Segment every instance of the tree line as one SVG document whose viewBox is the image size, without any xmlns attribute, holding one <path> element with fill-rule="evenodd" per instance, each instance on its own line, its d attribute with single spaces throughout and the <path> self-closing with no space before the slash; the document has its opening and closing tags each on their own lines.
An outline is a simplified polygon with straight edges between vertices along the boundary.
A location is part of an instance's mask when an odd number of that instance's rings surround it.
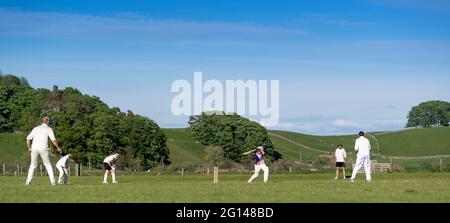
<svg viewBox="0 0 450 223">
<path fill-rule="evenodd" d="M 97 97 L 82 94 L 79 90 L 70 87 L 60 91 L 56 85 L 52 90 L 44 89 L 33 89 L 25 78 L 21 78 L 11 75 L 0 74 L 0 132 L 30 132 L 32 128 L 39 124 L 43 116 L 49 116 L 51 121 L 50 125 L 55 131 L 57 137 L 64 151 L 76 154 L 77 162 L 87 164 L 88 162 L 97 167 L 101 167 L 104 157 L 118 150 L 126 154 L 122 163 L 124 168 L 142 169 L 146 170 L 156 166 L 161 163 L 170 164 L 169 157 L 169 150 L 166 144 L 166 135 L 154 121 L 142 116 L 137 115 L 130 111 L 124 113 L 118 108 L 110 108 Z"/>
</svg>

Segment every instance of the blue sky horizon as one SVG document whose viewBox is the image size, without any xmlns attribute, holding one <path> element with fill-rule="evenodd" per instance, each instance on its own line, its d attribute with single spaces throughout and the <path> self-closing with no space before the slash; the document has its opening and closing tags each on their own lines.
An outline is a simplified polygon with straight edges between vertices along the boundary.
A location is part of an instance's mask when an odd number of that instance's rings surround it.
<svg viewBox="0 0 450 223">
<path fill-rule="evenodd" d="M 34 88 L 50 88 L 55 84 L 61 87 L 74 87 L 87 94 L 98 96 L 111 106 L 133 111 L 153 119 L 162 127 L 187 127 L 188 117 L 174 117 L 170 110 L 171 100 L 176 95 L 169 91 L 174 80 L 183 79 L 193 82 L 193 72 L 202 71 L 205 79 L 232 80 L 280 80 L 280 124 L 270 128 L 319 135 L 353 134 L 359 131 L 392 131 L 404 128 L 410 108 L 424 101 L 433 100 L 450 101 L 450 2 L 443 0 L 428 1 L 418 0 L 372 0 L 330 1 L 244 1 L 240 2 L 218 1 L 211 2 L 203 1 L 53 1 L 45 0 L 37 2 L 0 0 L 0 68 L 3 72 L 26 77 Z"/>
</svg>

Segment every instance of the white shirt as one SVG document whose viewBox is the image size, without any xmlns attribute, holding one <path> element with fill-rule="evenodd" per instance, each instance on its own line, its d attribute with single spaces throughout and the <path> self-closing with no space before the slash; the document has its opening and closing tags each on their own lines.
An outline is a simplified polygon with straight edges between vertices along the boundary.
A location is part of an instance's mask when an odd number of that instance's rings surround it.
<svg viewBox="0 0 450 223">
<path fill-rule="evenodd" d="M 118 158 L 118 155 L 116 154 L 114 155 L 112 155 L 106 158 L 103 162 L 105 163 L 109 163 L 110 164 Z"/>
<path fill-rule="evenodd" d="M 51 141 L 55 141 L 56 139 L 52 128 L 45 124 L 42 124 L 42 125 L 35 127 L 32 131 L 27 137 L 27 140 L 32 140 L 32 150 L 49 150 L 48 143 L 48 139 L 49 137 Z"/>
<path fill-rule="evenodd" d="M 336 161 L 337 162 L 343 162 L 341 163 L 345 162 L 345 160 L 347 157 L 345 149 L 340 149 L 338 148 L 335 153 Z"/>
<path fill-rule="evenodd" d="M 56 166 L 64 167 L 68 167 L 69 157 L 69 155 L 67 155 L 63 157 L 57 162 Z"/>
<path fill-rule="evenodd" d="M 370 141 L 366 138 L 363 136 L 362 136 L 356 140 L 355 145 L 355 150 L 358 154 L 358 156 L 363 156 L 370 155 L 371 147 Z"/>
</svg>

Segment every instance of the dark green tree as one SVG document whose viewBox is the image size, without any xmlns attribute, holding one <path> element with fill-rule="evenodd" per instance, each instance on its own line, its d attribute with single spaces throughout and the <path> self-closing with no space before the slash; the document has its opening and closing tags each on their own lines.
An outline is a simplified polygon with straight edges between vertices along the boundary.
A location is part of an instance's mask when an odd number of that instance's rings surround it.
<svg viewBox="0 0 450 223">
<path fill-rule="evenodd" d="M 241 162 L 243 158 L 242 153 L 256 148 L 262 146 L 265 148 L 267 153 L 272 160 L 277 160 L 282 158 L 282 154 L 275 150 L 273 145 L 269 137 L 266 129 L 258 123 L 242 117 L 236 114 L 231 115 L 219 114 L 217 113 L 209 114 L 204 113 L 201 115 L 191 117 L 189 122 L 194 138 L 204 145 L 211 146 L 219 146 L 223 148 L 226 158 L 236 162 Z"/>
<path fill-rule="evenodd" d="M 430 102 L 425 102 L 413 107 L 409 113 L 408 117 L 408 121 L 406 127 L 410 128 L 413 127 L 421 127 L 428 128 L 434 126 L 449 126 L 450 118 L 450 103 L 442 101 L 428 101 Z"/>
</svg>

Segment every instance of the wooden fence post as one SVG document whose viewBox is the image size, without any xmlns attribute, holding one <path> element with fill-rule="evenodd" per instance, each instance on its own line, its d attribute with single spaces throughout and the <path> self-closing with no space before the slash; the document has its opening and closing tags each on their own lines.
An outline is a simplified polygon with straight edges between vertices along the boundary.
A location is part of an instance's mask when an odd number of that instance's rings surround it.
<svg viewBox="0 0 450 223">
<path fill-rule="evenodd" d="M 17 165 L 17 175 L 21 174 L 20 173 L 20 167 L 18 163 Z"/>
<path fill-rule="evenodd" d="M 78 176 L 78 171 L 79 167 L 78 162 L 75 167 L 75 176 Z"/>
<path fill-rule="evenodd" d="M 79 176 L 83 176 L 83 165 L 84 164 L 80 163 L 79 172 Z"/>
<path fill-rule="evenodd" d="M 443 160 L 441 155 L 440 158 L 440 171 L 443 171 Z"/>
<path fill-rule="evenodd" d="M 214 167 L 214 179 L 213 184 L 218 184 L 219 182 L 219 169 L 218 167 Z"/>
<path fill-rule="evenodd" d="M 209 178 L 210 172 L 210 168 L 208 166 L 207 171 L 207 175 Z"/>
<path fill-rule="evenodd" d="M 91 159 L 89 155 L 88 160 L 89 170 L 89 174 L 91 171 Z"/>
<path fill-rule="evenodd" d="M 181 173 L 182 178 L 184 175 L 184 168 L 182 168 Z"/>
<path fill-rule="evenodd" d="M 6 165 L 7 164 L 3 163 L 3 175 L 6 175 Z"/>
</svg>

